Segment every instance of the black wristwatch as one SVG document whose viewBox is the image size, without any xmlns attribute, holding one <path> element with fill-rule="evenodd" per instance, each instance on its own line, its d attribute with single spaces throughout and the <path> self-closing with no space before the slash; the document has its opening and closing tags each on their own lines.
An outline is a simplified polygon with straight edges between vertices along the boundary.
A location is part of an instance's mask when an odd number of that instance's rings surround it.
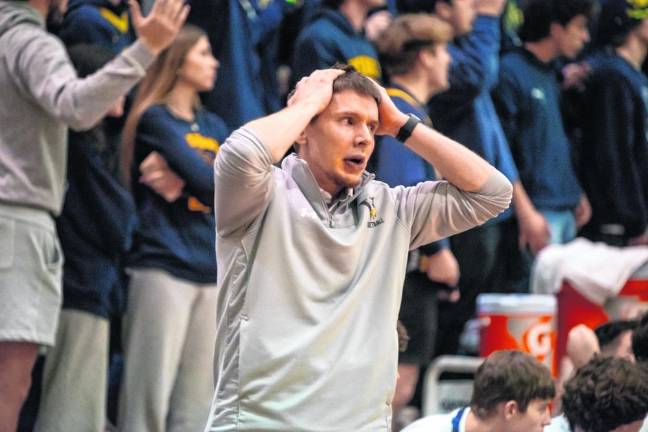
<svg viewBox="0 0 648 432">
<path fill-rule="evenodd" d="M 411 135 L 415 127 L 420 123 L 422 123 L 421 119 L 415 115 L 410 113 L 408 116 L 409 117 L 405 124 L 401 127 L 396 137 L 397 140 L 404 143 Z"/>
</svg>

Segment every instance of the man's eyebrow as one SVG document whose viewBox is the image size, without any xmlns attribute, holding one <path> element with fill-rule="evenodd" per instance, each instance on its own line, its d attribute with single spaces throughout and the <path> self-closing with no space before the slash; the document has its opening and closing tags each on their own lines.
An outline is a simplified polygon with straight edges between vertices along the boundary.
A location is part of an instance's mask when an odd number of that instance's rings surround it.
<svg viewBox="0 0 648 432">
<path fill-rule="evenodd" d="M 343 109 L 339 111 L 335 111 L 333 114 L 336 116 L 348 116 L 358 118 L 366 117 L 365 116 L 357 111 L 351 110 Z M 374 123 L 374 121 L 377 125 L 379 122 L 379 118 L 374 119 L 369 117 L 367 123 Z"/>
</svg>

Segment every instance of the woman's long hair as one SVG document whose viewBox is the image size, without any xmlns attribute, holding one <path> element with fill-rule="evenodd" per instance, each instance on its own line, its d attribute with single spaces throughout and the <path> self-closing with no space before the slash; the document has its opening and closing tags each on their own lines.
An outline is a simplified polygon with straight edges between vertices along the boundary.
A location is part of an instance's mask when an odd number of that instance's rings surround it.
<svg viewBox="0 0 648 432">
<path fill-rule="evenodd" d="M 188 52 L 192 49 L 201 37 L 205 37 L 206 33 L 198 27 L 191 25 L 185 25 L 171 45 L 161 53 L 148 70 L 146 75 L 139 85 L 133 105 L 127 118 L 122 135 L 122 143 L 120 163 L 120 173 L 123 184 L 127 187 L 131 188 L 131 173 L 134 156 L 136 132 L 140 119 L 144 112 L 153 105 L 166 102 L 166 99 L 178 81 L 178 72 L 183 65 Z M 199 102 L 197 95 L 195 102 L 196 107 Z"/>
</svg>

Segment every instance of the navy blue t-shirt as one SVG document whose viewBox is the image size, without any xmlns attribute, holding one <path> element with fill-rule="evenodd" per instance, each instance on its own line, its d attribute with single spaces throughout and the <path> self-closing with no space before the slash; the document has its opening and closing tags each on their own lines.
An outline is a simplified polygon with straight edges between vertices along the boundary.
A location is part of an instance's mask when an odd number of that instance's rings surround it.
<svg viewBox="0 0 648 432">
<path fill-rule="evenodd" d="M 160 268 L 179 278 L 198 283 L 216 283 L 215 232 L 214 214 L 212 209 L 214 190 L 213 161 L 228 132 L 224 123 L 219 117 L 202 109 L 196 111 L 194 123 L 173 116 L 164 105 L 157 105 L 150 108 L 142 115 L 136 131 L 135 162 L 133 169 L 133 188 L 140 221 L 140 226 L 135 236 L 134 246 L 129 261 L 129 267 Z M 175 202 L 169 203 L 151 189 L 138 181 L 140 163 L 153 151 L 158 152 L 167 162 L 169 166 L 185 183 L 183 195 Z"/>
<path fill-rule="evenodd" d="M 572 153 L 571 146 L 564 129 L 560 107 L 560 92 L 553 65 L 549 63 L 543 63 L 527 50 L 520 48 L 506 54 L 502 59 L 500 65 L 500 79 L 494 93 L 494 100 L 516 164 L 523 185 L 535 207 L 541 210 L 561 211 L 574 209 L 579 203 L 581 192 L 572 161 Z"/>
</svg>

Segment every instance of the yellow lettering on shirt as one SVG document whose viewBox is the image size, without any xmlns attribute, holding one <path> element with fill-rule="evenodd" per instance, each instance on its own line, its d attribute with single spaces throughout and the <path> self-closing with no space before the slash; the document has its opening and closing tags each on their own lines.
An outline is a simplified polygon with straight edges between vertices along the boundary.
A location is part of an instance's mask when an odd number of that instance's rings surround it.
<svg viewBox="0 0 648 432">
<path fill-rule="evenodd" d="M 199 201 L 196 197 L 190 196 L 189 196 L 187 201 L 187 205 L 189 210 L 194 212 L 211 213 L 211 207 L 205 205 Z"/>
<path fill-rule="evenodd" d="M 628 5 L 627 14 L 629 17 L 638 20 L 642 20 L 648 17 L 648 0 L 627 0 Z"/>
<path fill-rule="evenodd" d="M 117 16 L 114 12 L 106 8 L 103 7 L 99 8 L 100 14 L 103 18 L 107 20 L 110 24 L 120 32 L 124 34 L 128 31 L 129 27 L 129 17 L 127 12 L 122 13 L 121 16 Z"/>
<path fill-rule="evenodd" d="M 348 64 L 352 66 L 360 73 L 366 76 L 377 80 L 381 80 L 381 70 L 379 62 L 375 59 L 369 56 L 365 55 L 361 55 L 352 58 L 348 60 Z"/>
<path fill-rule="evenodd" d="M 211 165 L 214 161 L 216 153 L 219 151 L 220 143 L 215 138 L 204 136 L 196 132 L 190 132 L 185 135 L 185 140 L 189 146 L 195 149 L 207 164 Z M 196 198 L 197 197 L 190 196 L 187 201 L 187 205 L 189 210 L 194 212 L 211 213 L 211 207 L 205 205 Z"/>
<path fill-rule="evenodd" d="M 193 148 L 197 149 L 210 151 L 214 153 L 217 153 L 220 147 L 219 141 L 211 137 L 206 137 L 197 132 L 186 133 L 185 138 L 186 142 Z"/>
</svg>

